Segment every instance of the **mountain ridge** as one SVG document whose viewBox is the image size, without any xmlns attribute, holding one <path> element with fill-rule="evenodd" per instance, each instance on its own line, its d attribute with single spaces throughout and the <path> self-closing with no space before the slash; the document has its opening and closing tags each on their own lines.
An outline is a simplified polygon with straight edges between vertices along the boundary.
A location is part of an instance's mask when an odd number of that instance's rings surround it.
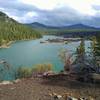
<svg viewBox="0 0 100 100">
<path fill-rule="evenodd" d="M 38 28 L 51 29 L 100 29 L 100 28 L 98 28 L 91 26 L 79 23 L 77 24 L 70 25 L 66 26 L 68 25 L 64 26 L 54 26 L 42 24 L 38 22 L 33 22 L 35 23 L 26 24 L 34 28 Z"/>
</svg>

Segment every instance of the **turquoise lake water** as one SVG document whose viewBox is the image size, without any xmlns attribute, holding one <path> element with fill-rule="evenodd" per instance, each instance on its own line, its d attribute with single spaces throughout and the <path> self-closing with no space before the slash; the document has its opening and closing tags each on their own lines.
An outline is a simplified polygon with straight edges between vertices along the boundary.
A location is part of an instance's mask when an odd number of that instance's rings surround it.
<svg viewBox="0 0 100 100">
<path fill-rule="evenodd" d="M 45 40 L 52 38 L 56 38 L 56 36 L 43 36 L 43 38 L 35 40 L 23 41 L 18 41 L 12 44 L 10 48 L 4 49 L 0 49 L 0 59 L 5 59 L 11 66 L 11 67 L 13 70 L 17 68 L 22 66 L 25 67 L 31 67 L 37 64 L 42 64 L 47 63 L 45 64 L 49 63 L 53 65 L 54 71 L 55 71 L 59 72 L 57 71 L 63 70 L 63 65 L 64 65 L 60 57 L 59 56 L 60 50 L 64 48 L 66 48 L 69 52 L 73 53 L 75 52 L 77 47 L 78 47 L 80 42 L 71 42 L 67 44 L 57 43 L 40 43 L 40 41 Z M 12 75 L 13 71 L 5 71 L 5 73 L 4 71 L 0 77 L 1 77 L 1 78 L 6 80 L 10 80 L 14 79 L 14 76 Z M 85 42 L 86 46 L 87 51 L 89 46 L 90 46 L 90 42 L 88 41 Z M 3 65 L 0 65 L 1 69 Z"/>
</svg>

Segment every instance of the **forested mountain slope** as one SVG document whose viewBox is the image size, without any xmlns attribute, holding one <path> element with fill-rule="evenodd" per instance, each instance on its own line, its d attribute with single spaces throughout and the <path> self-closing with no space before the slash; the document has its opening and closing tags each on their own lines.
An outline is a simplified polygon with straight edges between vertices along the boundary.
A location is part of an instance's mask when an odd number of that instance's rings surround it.
<svg viewBox="0 0 100 100">
<path fill-rule="evenodd" d="M 0 12 L 0 45 L 4 44 L 3 43 L 3 42 L 7 42 L 15 40 L 30 39 L 40 38 L 41 36 L 41 34 L 37 31 L 33 29 L 32 28 L 25 25 L 19 23 L 13 19 L 9 17 L 5 14 L 2 12 Z"/>
</svg>

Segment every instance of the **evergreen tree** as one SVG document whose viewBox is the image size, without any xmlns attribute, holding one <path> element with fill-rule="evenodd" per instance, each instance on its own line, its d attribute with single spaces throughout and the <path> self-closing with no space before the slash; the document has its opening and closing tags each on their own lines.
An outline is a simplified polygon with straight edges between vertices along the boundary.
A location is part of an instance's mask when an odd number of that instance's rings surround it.
<svg viewBox="0 0 100 100">
<path fill-rule="evenodd" d="M 5 43 L 11 41 L 15 40 L 30 39 L 40 38 L 41 36 L 41 34 L 37 31 L 33 29 L 32 28 L 25 25 L 21 24 L 10 18 L 5 14 L 1 12 L 0 13 L 0 44 L 1 46 L 4 42 L 5 40 Z"/>
<path fill-rule="evenodd" d="M 100 36 L 96 36 L 98 37 L 93 37 L 92 40 L 92 56 L 93 54 L 92 58 L 94 63 L 96 67 L 100 67 Z"/>
</svg>

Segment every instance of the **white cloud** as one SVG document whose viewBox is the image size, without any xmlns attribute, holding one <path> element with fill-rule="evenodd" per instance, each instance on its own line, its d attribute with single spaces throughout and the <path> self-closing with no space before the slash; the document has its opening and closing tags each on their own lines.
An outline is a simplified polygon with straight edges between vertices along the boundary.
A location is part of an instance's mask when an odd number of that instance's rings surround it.
<svg viewBox="0 0 100 100">
<path fill-rule="evenodd" d="M 38 22 L 50 25 L 54 25 L 56 26 L 73 24 L 82 23 L 88 25 L 97 26 L 95 27 L 100 27 L 100 0 L 8 0 L 0 0 L 0 11 L 2 11 L 8 15 L 9 16 L 22 23 L 27 23 Z"/>
<path fill-rule="evenodd" d="M 38 16 L 37 13 L 30 11 L 32 12 L 28 12 L 26 15 L 27 17 L 31 17 Z"/>
<path fill-rule="evenodd" d="M 92 6 L 95 5 L 100 5 L 100 0 L 19 0 L 19 1 L 24 3 L 33 5 L 39 8 L 39 9 L 48 10 L 52 10 L 58 7 L 63 6 L 68 6 L 74 9 L 83 14 L 87 15 L 91 15 L 92 16 L 96 14 L 94 13 L 98 12 L 94 9 L 93 8 Z"/>
<path fill-rule="evenodd" d="M 51 10 L 55 8 L 58 3 L 57 0 L 19 0 L 19 1 L 24 3 L 33 5 L 41 9 Z"/>
<path fill-rule="evenodd" d="M 38 15 L 37 13 L 33 12 L 29 12 L 23 15 L 24 16 L 20 16 L 10 15 L 8 12 L 8 15 L 12 18 L 13 18 L 18 21 L 22 23 L 32 22 L 33 21 L 37 19 Z"/>
</svg>

